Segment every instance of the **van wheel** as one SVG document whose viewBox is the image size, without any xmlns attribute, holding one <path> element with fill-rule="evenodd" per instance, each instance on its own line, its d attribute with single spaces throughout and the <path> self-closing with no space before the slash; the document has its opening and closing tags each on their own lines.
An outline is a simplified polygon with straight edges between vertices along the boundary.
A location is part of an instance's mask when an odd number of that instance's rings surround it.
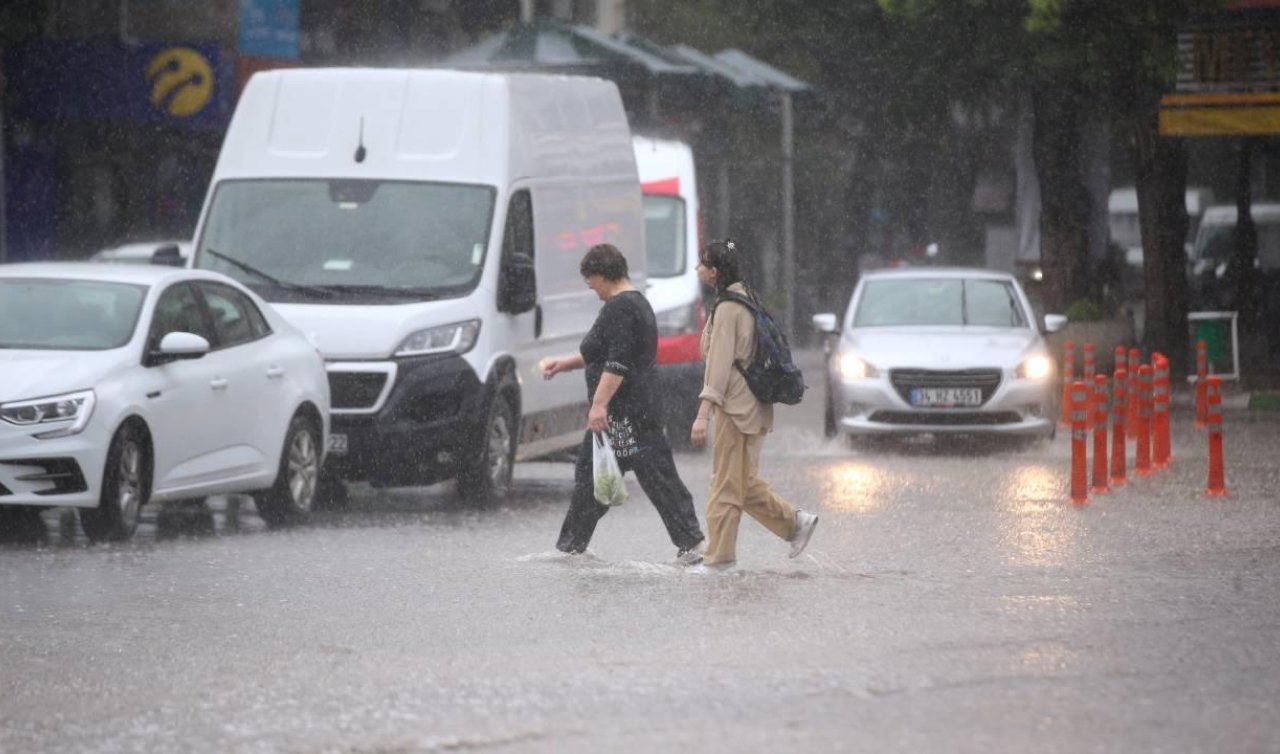
<svg viewBox="0 0 1280 754">
<path fill-rule="evenodd" d="M 482 434 L 473 450 L 462 461 L 457 477 L 457 491 L 464 500 L 472 504 L 488 504 L 506 496 L 510 490 L 513 472 L 516 439 L 514 414 L 508 401 L 498 395 L 491 401 Z"/>
<path fill-rule="evenodd" d="M 270 526 L 275 527 L 299 523 L 305 520 L 311 511 L 315 498 L 320 469 L 319 432 L 313 422 L 296 414 L 291 421 L 286 436 L 275 482 L 271 488 L 252 495 L 260 517 Z"/>
<path fill-rule="evenodd" d="M 132 537 L 138 524 L 141 508 L 149 499 L 150 489 L 148 449 L 142 432 L 133 424 L 125 424 L 115 433 L 108 451 L 98 508 L 80 510 L 79 515 L 82 529 L 90 541 L 126 541 Z"/>
</svg>

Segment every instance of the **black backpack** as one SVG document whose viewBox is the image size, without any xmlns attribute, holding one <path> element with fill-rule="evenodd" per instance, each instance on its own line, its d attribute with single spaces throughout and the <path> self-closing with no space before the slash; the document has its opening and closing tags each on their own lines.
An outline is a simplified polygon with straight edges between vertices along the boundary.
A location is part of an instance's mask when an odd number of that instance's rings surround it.
<svg viewBox="0 0 1280 754">
<path fill-rule="evenodd" d="M 735 360 L 734 365 L 743 376 L 754 396 L 763 403 L 781 403 L 794 406 L 800 402 L 806 388 L 801 371 L 794 363 L 787 340 L 772 317 L 754 298 L 725 291 L 716 300 L 716 308 L 722 301 L 731 300 L 746 306 L 754 315 L 756 347 L 751 362 L 744 366 L 740 361 Z"/>
</svg>

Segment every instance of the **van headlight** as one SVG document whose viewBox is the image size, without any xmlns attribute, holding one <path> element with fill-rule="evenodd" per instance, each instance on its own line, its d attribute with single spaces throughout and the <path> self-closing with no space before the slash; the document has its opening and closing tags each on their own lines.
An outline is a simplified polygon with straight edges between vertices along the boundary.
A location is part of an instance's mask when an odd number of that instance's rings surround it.
<svg viewBox="0 0 1280 754">
<path fill-rule="evenodd" d="M 879 374 L 876 368 L 863 359 L 851 353 L 840 354 L 838 362 L 839 371 L 843 379 L 852 380 L 877 377 Z"/>
<path fill-rule="evenodd" d="M 472 349 L 476 342 L 480 327 L 480 320 L 469 320 L 425 329 L 414 332 L 407 336 L 394 353 L 395 356 L 410 356 L 441 353 L 452 353 L 463 354 Z"/>
<path fill-rule="evenodd" d="M 50 439 L 78 434 L 84 429 L 91 417 L 96 403 L 95 391 L 89 390 L 29 400 L 8 402 L 0 405 L 0 420 L 21 427 L 50 425 L 48 430 L 33 435 L 40 439 Z"/>
<path fill-rule="evenodd" d="M 1054 372 L 1054 363 L 1049 357 L 1042 355 L 1038 355 L 1027 358 L 1019 365 L 1015 373 L 1018 379 L 1043 380 L 1052 376 Z"/>
</svg>

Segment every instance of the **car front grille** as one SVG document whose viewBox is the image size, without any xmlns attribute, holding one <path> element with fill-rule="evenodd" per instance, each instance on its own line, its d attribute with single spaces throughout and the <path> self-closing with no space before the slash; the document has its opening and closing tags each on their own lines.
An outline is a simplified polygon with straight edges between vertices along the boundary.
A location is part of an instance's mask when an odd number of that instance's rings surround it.
<svg viewBox="0 0 1280 754">
<path fill-rule="evenodd" d="M 885 424 L 927 426 L 989 426 L 1019 423 L 1023 418 L 1016 412 L 1009 411 L 999 412 L 938 412 L 926 409 L 918 411 L 895 411 L 883 410 L 873 412 L 867 419 L 872 422 Z"/>
<path fill-rule="evenodd" d="M 980 388 L 983 405 L 989 400 L 999 386 L 1001 379 L 1001 369 L 936 370 L 912 369 L 892 369 L 890 373 L 890 382 L 904 401 L 911 402 L 911 391 L 915 388 Z"/>
<path fill-rule="evenodd" d="M 329 371 L 328 376 L 332 409 L 368 409 L 375 406 L 387 382 L 388 373 L 382 372 Z"/>
</svg>

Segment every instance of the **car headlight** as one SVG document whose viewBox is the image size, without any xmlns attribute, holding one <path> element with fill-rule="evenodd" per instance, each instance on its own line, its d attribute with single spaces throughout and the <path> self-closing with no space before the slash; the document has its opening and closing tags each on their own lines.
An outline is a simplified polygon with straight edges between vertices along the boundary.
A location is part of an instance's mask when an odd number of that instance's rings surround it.
<svg viewBox="0 0 1280 754">
<path fill-rule="evenodd" d="M 421 330 L 409 334 L 395 351 L 395 356 L 408 356 L 441 353 L 452 353 L 463 354 L 472 349 L 475 345 L 480 327 L 480 320 L 470 320 Z"/>
<path fill-rule="evenodd" d="M 1043 380 L 1052 376 L 1054 372 L 1054 363 L 1049 357 L 1042 355 L 1036 355 L 1025 360 L 1017 367 L 1016 376 L 1021 379 L 1038 380 Z"/>
<path fill-rule="evenodd" d="M 877 377 L 879 373 L 874 367 L 863 359 L 851 353 L 846 353 L 839 356 L 838 366 L 841 376 L 845 379 L 850 380 Z"/>
<path fill-rule="evenodd" d="M 77 434 L 84 430 L 93 412 L 96 402 L 96 396 L 92 390 L 84 391 L 29 400 L 8 402 L 0 405 L 0 420 L 16 426 L 36 426 L 51 425 L 48 430 L 33 435 L 40 439 L 49 439 Z"/>
</svg>

